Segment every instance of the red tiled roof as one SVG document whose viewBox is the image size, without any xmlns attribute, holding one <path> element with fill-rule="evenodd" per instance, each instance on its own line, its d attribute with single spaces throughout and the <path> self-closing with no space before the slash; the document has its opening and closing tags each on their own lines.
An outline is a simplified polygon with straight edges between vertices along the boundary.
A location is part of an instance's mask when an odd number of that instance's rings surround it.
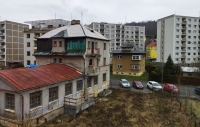
<svg viewBox="0 0 200 127">
<path fill-rule="evenodd" d="M 0 71 L 0 77 L 1 77 L 12 85 L 19 90 L 26 90 L 47 85 L 53 84 L 64 81 L 85 76 L 85 75 L 77 71 L 76 69 L 66 65 L 62 64 L 49 64 L 47 65 L 43 65 L 38 68 L 19 68 L 7 70 L 4 70 Z"/>
<path fill-rule="evenodd" d="M 156 46 L 157 43 L 155 42 L 151 42 L 151 43 L 146 46 Z"/>
</svg>

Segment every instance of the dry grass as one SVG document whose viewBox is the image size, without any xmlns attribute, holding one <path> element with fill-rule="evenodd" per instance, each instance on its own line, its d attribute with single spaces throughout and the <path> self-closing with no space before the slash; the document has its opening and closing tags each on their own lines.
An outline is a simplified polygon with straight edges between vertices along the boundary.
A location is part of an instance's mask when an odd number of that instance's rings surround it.
<svg viewBox="0 0 200 127">
<path fill-rule="evenodd" d="M 175 97 L 171 97 L 169 94 L 165 93 L 146 94 L 142 93 L 136 93 L 129 91 L 117 90 L 113 90 L 113 93 L 107 97 L 108 101 L 104 101 L 101 99 L 93 106 L 89 108 L 78 114 L 76 118 L 69 122 L 69 117 L 66 115 L 59 118 L 65 122 L 57 124 L 54 122 L 42 125 L 48 127 L 67 127 L 65 126 L 74 127 L 132 127 L 183 127 L 194 126 L 194 121 L 191 116 L 187 113 L 185 111 L 181 106 L 180 108 L 180 103 Z"/>
</svg>

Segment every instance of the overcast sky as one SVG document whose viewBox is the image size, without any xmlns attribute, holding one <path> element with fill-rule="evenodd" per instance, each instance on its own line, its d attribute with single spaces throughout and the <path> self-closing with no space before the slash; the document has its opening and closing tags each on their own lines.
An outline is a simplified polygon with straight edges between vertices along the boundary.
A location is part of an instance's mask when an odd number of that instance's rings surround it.
<svg viewBox="0 0 200 127">
<path fill-rule="evenodd" d="M 179 15 L 199 17 L 200 13 L 200 0 L 0 0 L 0 20 L 8 20 L 22 23 L 26 21 L 53 19 L 55 18 L 55 13 L 57 19 L 63 19 L 67 20 L 76 19 L 81 19 L 81 11 L 83 15 L 83 24 L 89 24 L 92 22 L 101 22 L 118 23 L 122 23 L 136 21 L 156 20 L 163 17 L 174 14 Z"/>
</svg>

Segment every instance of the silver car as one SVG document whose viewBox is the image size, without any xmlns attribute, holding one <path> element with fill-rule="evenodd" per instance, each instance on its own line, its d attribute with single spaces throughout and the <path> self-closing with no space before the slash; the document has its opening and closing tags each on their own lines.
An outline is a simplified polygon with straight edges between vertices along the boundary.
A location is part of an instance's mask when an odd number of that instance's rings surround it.
<svg viewBox="0 0 200 127">
<path fill-rule="evenodd" d="M 162 90 L 163 89 L 161 85 L 157 82 L 153 81 L 148 81 L 147 84 L 147 88 L 154 90 L 153 89 L 156 91 Z"/>
<path fill-rule="evenodd" d="M 130 87 L 130 83 L 125 79 L 120 79 L 120 86 L 125 87 Z"/>
</svg>

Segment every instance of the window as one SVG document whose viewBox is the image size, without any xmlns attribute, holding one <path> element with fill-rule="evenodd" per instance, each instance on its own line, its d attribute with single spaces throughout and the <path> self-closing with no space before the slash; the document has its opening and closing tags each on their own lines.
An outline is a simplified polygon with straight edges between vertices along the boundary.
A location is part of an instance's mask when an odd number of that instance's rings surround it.
<svg viewBox="0 0 200 127">
<path fill-rule="evenodd" d="M 118 59 L 122 59 L 122 55 L 118 55 Z"/>
<path fill-rule="evenodd" d="M 77 83 L 77 91 L 78 91 L 82 90 L 83 82 L 82 80 L 78 80 Z"/>
<path fill-rule="evenodd" d="M 190 58 L 187 58 L 188 61 L 190 61 Z"/>
<path fill-rule="evenodd" d="M 27 47 L 30 47 L 30 42 L 27 42 Z"/>
<path fill-rule="evenodd" d="M 188 44 L 191 44 L 190 40 L 189 42 L 188 40 Z"/>
<path fill-rule="evenodd" d="M 14 110 L 15 108 L 15 98 L 14 94 L 12 94 L 6 93 L 6 109 L 10 109 Z"/>
<path fill-rule="evenodd" d="M 132 60 L 141 60 L 141 56 L 139 55 L 132 55 Z"/>
<path fill-rule="evenodd" d="M 190 55 L 190 53 L 187 54 Z"/>
<path fill-rule="evenodd" d="M 53 101 L 54 100 L 58 99 L 58 86 L 50 88 L 49 89 L 49 102 Z"/>
<path fill-rule="evenodd" d="M 179 27 L 179 24 L 177 22 L 176 27 Z"/>
<path fill-rule="evenodd" d="M 62 59 L 59 59 L 59 63 L 62 63 Z"/>
<path fill-rule="evenodd" d="M 178 61 L 178 58 L 174 59 L 177 61 Z"/>
<path fill-rule="evenodd" d="M 118 64 L 118 69 L 122 69 L 122 64 Z"/>
<path fill-rule="evenodd" d="M 30 34 L 27 34 L 27 38 L 30 38 Z"/>
<path fill-rule="evenodd" d="M 198 27 L 196 26 L 198 25 L 194 25 L 194 28 Z"/>
<path fill-rule="evenodd" d="M 98 83 L 98 76 L 94 76 L 94 85 L 97 85 Z"/>
<path fill-rule="evenodd" d="M 93 65 L 93 59 L 90 59 L 89 61 L 89 65 Z"/>
<path fill-rule="evenodd" d="M 188 33 L 191 33 L 191 30 L 188 30 Z"/>
<path fill-rule="evenodd" d="M 54 41 L 54 47 L 57 47 L 57 43 L 58 42 Z"/>
<path fill-rule="evenodd" d="M 106 58 L 104 58 L 103 64 L 106 65 Z"/>
<path fill-rule="evenodd" d="M 188 19 L 189 22 L 191 22 L 191 19 Z"/>
<path fill-rule="evenodd" d="M 30 56 L 30 51 L 27 51 L 27 56 Z"/>
<path fill-rule="evenodd" d="M 191 24 L 188 24 L 188 27 L 191 27 Z"/>
<path fill-rule="evenodd" d="M 42 91 L 35 91 L 37 92 L 30 93 L 30 109 L 41 105 L 42 97 Z"/>
<path fill-rule="evenodd" d="M 177 53 L 176 51 L 176 55 L 179 55 L 178 51 Z"/>
<path fill-rule="evenodd" d="M 189 50 L 192 48 L 188 47 L 186 48 Z"/>
<path fill-rule="evenodd" d="M 176 38 L 179 38 L 179 35 L 176 35 Z"/>
<path fill-rule="evenodd" d="M 179 29 L 176 29 L 176 32 L 179 32 Z"/>
<path fill-rule="evenodd" d="M 132 65 L 132 69 L 140 69 L 139 66 L 140 65 Z"/>
<path fill-rule="evenodd" d="M 196 55 L 196 53 L 193 53 L 193 55 Z"/>
<path fill-rule="evenodd" d="M 177 21 L 179 21 L 179 18 L 177 18 Z"/>
<path fill-rule="evenodd" d="M 194 23 L 195 22 L 198 20 L 194 19 Z"/>
<path fill-rule="evenodd" d="M 189 40 L 191 37 L 192 36 L 188 36 Z"/>
<path fill-rule="evenodd" d="M 72 83 L 69 83 L 65 84 L 65 96 L 71 94 L 72 94 Z"/>
<path fill-rule="evenodd" d="M 104 43 L 104 50 L 106 50 L 106 43 Z"/>
<path fill-rule="evenodd" d="M 56 57 L 55 59 L 54 57 L 53 62 L 56 63 L 57 61 Z"/>
<path fill-rule="evenodd" d="M 194 36 L 194 39 L 196 39 L 196 36 Z"/>
<path fill-rule="evenodd" d="M 62 47 L 62 41 L 59 41 L 59 47 Z"/>
<path fill-rule="evenodd" d="M 179 41 L 176 41 L 176 44 L 179 44 Z"/>
<path fill-rule="evenodd" d="M 196 47 L 193 47 L 194 50 L 196 50 Z"/>
<path fill-rule="evenodd" d="M 196 33 L 196 30 L 193 30 L 193 33 Z"/>
<path fill-rule="evenodd" d="M 27 60 L 27 65 L 30 65 L 30 60 Z"/>
<path fill-rule="evenodd" d="M 104 73 L 103 76 L 103 82 L 106 81 L 106 73 Z"/>
<path fill-rule="evenodd" d="M 180 47 L 176 47 L 176 50 L 180 49 L 178 48 Z"/>
<path fill-rule="evenodd" d="M 91 87 L 91 77 L 88 77 L 87 80 L 87 87 Z"/>
<path fill-rule="evenodd" d="M 90 41 L 88 41 L 88 48 L 92 47 L 90 45 Z"/>
<path fill-rule="evenodd" d="M 34 64 L 36 64 L 36 61 L 34 61 Z"/>
</svg>

